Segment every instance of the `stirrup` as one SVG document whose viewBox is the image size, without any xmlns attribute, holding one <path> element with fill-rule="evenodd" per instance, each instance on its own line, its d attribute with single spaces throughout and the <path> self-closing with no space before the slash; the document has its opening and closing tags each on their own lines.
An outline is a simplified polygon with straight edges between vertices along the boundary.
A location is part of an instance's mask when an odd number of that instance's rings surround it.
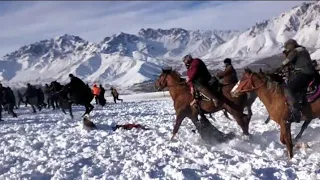
<svg viewBox="0 0 320 180">
<path fill-rule="evenodd" d="M 305 118 L 302 113 L 302 112 L 297 110 L 296 112 L 292 111 L 291 110 L 290 117 L 286 122 L 287 123 L 300 123 L 302 119 L 303 119 Z"/>
</svg>

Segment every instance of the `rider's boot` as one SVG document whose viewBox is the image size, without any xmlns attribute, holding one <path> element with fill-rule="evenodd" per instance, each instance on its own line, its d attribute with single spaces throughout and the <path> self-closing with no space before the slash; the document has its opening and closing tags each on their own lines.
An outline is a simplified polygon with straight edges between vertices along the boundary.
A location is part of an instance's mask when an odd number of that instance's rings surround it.
<svg viewBox="0 0 320 180">
<path fill-rule="evenodd" d="M 294 122 L 299 123 L 303 117 L 304 118 L 305 118 L 302 113 L 302 108 L 298 101 L 295 97 L 291 91 L 292 90 L 286 89 L 285 92 L 286 99 L 287 101 L 288 106 L 289 104 L 289 109 L 291 113 L 291 118 L 288 119 L 287 123 L 291 123 Z"/>
<path fill-rule="evenodd" d="M 212 93 L 210 89 L 204 86 L 200 86 L 202 87 L 199 87 L 196 89 L 212 100 L 215 106 L 217 107 L 221 105 L 221 103 L 215 95 L 216 94 Z"/>
</svg>

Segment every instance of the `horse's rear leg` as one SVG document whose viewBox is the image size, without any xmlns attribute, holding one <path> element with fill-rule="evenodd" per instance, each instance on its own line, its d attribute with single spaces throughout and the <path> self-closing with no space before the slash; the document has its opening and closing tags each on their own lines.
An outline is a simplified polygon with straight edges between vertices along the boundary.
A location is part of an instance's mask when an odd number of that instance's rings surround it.
<svg viewBox="0 0 320 180">
<path fill-rule="evenodd" d="M 16 113 L 14 113 L 13 109 L 14 111 L 14 104 L 8 104 L 7 106 L 6 104 L 6 109 L 8 112 L 9 115 L 10 113 L 13 117 L 17 117 Z"/>
<path fill-rule="evenodd" d="M 69 113 L 72 120 L 74 118 L 72 110 L 72 105 L 73 104 L 69 103 Z"/>
<path fill-rule="evenodd" d="M 227 119 L 231 120 L 231 118 L 229 116 L 227 111 L 225 110 L 223 110 L 224 115 Z"/>
<path fill-rule="evenodd" d="M 304 120 L 304 122 L 299 133 L 298 134 L 295 138 L 295 141 L 299 140 L 301 138 L 303 133 L 308 126 L 312 120 L 307 119 L 305 122 Z"/>
<path fill-rule="evenodd" d="M 243 132 L 244 135 L 248 136 L 250 135 L 249 133 L 249 129 L 250 117 L 248 115 L 244 114 L 235 113 L 237 114 L 233 115 L 234 118 L 238 124 L 241 128 Z"/>
<path fill-rule="evenodd" d="M 265 121 L 265 124 L 268 124 L 270 120 L 270 114 Z"/>
<path fill-rule="evenodd" d="M 251 106 L 247 106 L 248 115 L 251 120 L 252 115 L 253 115 L 252 111 Z"/>
<path fill-rule="evenodd" d="M 33 113 L 37 113 L 36 112 L 34 105 L 31 105 L 33 112 Z"/>
<path fill-rule="evenodd" d="M 2 119 L 2 105 L 0 103 L 0 121 L 4 121 Z"/>
<path fill-rule="evenodd" d="M 66 114 L 65 109 L 62 107 L 61 109 L 64 114 Z"/>
<path fill-rule="evenodd" d="M 93 110 L 94 106 L 90 104 L 86 105 L 85 106 L 85 110 L 86 108 L 84 115 L 83 113 L 82 117 L 86 115 L 86 114 L 89 115 L 92 110 Z"/>
</svg>

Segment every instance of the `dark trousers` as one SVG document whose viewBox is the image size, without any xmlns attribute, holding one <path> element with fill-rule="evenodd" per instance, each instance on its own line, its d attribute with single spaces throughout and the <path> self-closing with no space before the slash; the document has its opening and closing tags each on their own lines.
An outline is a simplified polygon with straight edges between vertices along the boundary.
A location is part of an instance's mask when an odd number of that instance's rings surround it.
<svg viewBox="0 0 320 180">
<path fill-rule="evenodd" d="M 287 87 L 291 92 L 294 95 L 298 94 L 296 93 L 301 93 L 301 91 L 307 87 L 312 80 L 313 80 L 314 76 L 300 73 L 296 75 L 291 79 L 287 82 Z"/>
<path fill-rule="evenodd" d="M 198 91 L 202 93 L 206 96 L 212 99 L 217 100 L 218 100 L 217 94 L 216 96 L 215 94 L 208 83 L 206 82 L 201 82 L 199 81 L 194 83 L 194 88 L 195 86 L 196 91 Z"/>
</svg>

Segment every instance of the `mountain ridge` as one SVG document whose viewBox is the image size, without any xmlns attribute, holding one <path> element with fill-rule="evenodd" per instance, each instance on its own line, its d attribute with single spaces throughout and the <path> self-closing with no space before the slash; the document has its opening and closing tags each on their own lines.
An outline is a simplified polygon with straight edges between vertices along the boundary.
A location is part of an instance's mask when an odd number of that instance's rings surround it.
<svg viewBox="0 0 320 180">
<path fill-rule="evenodd" d="M 189 30 L 178 28 L 164 29 L 142 28 L 135 34 L 120 32 L 104 38 L 98 43 L 93 43 L 74 35 L 66 34 L 53 38 L 26 45 L 11 53 L 6 54 L 0 61 L 0 81 L 15 85 L 23 85 L 27 82 L 40 83 L 46 83 L 57 79 L 62 82 L 68 81 L 68 74 L 73 73 L 89 83 L 95 82 L 124 87 L 155 79 L 156 75 L 160 73 L 162 66 L 172 66 L 180 71 L 184 71 L 181 61 L 182 57 L 187 54 L 202 58 L 208 65 L 211 70 L 221 68 L 221 60 L 227 57 L 232 58 L 236 67 L 240 68 L 256 61 L 272 56 L 281 52 L 284 41 L 290 38 L 294 38 L 313 52 L 312 58 L 320 58 L 320 32 L 319 28 L 320 22 L 320 1 L 316 2 L 304 3 L 268 20 L 261 20 L 243 32 L 227 30 Z"/>
</svg>

